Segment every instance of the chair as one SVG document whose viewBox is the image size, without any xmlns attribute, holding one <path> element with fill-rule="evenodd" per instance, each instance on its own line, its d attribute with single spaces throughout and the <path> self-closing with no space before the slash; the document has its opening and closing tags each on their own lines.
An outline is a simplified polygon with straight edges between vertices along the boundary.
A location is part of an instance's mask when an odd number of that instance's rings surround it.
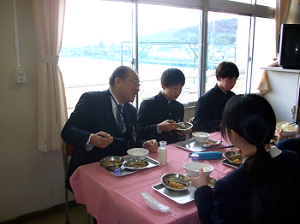
<svg viewBox="0 0 300 224">
<path fill-rule="evenodd" d="M 69 165 L 70 160 L 73 150 L 73 146 L 63 141 L 62 142 L 62 155 L 63 157 L 64 173 L 65 180 L 67 176 L 67 172 Z M 69 222 L 69 218 L 68 201 L 68 191 L 69 191 L 66 187 L 65 190 L 65 204 L 66 220 L 66 224 L 70 223 Z"/>
<path fill-rule="evenodd" d="M 69 167 L 70 158 L 71 158 L 73 150 L 73 146 L 63 141 L 62 142 L 62 154 L 63 158 L 64 172 L 65 180 L 67 176 L 67 171 Z M 65 223 L 68 224 L 69 224 L 69 210 L 68 203 L 69 205 L 68 197 L 68 193 L 69 191 L 66 187 L 65 190 L 65 207 L 66 219 Z M 90 224 L 90 215 L 91 214 L 87 213 L 87 224 Z"/>
</svg>

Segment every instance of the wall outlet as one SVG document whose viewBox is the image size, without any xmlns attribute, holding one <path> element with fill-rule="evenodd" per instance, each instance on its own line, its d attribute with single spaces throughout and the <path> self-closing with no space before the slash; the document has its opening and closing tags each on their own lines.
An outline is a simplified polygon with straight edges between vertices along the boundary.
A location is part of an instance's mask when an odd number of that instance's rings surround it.
<svg viewBox="0 0 300 224">
<path fill-rule="evenodd" d="M 26 81 L 26 76 L 25 69 L 24 67 L 20 67 L 18 66 L 16 70 L 16 82 L 19 83 L 25 83 Z"/>
</svg>

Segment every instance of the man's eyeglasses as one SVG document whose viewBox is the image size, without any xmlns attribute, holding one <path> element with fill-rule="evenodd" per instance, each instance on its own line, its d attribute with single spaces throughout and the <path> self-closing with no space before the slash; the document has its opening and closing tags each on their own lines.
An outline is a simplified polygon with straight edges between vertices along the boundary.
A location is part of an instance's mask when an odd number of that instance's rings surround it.
<svg viewBox="0 0 300 224">
<path fill-rule="evenodd" d="M 127 80 L 131 82 L 137 87 L 141 86 L 140 85 L 140 81 L 136 79 L 127 78 L 123 78 L 123 80 Z"/>
</svg>

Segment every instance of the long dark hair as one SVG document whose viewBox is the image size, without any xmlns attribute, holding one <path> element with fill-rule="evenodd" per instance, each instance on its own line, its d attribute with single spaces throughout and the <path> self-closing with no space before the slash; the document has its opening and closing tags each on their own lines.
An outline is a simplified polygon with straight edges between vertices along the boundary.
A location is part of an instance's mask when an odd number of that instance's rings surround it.
<svg viewBox="0 0 300 224">
<path fill-rule="evenodd" d="M 230 135 L 230 130 L 234 130 L 239 135 L 249 143 L 256 146 L 257 150 L 255 154 L 246 160 L 244 164 L 248 181 L 250 185 L 250 208 L 248 220 L 249 223 L 257 223 L 262 222 L 266 219 L 276 216 L 278 209 L 279 185 L 276 180 L 276 171 L 273 166 L 271 157 L 265 149 L 265 144 L 268 144 L 275 133 L 276 119 L 274 112 L 270 104 L 263 97 L 253 94 L 248 94 L 244 95 L 236 95 L 229 100 L 226 105 L 223 112 L 221 130 L 223 137 L 228 138 Z"/>
</svg>

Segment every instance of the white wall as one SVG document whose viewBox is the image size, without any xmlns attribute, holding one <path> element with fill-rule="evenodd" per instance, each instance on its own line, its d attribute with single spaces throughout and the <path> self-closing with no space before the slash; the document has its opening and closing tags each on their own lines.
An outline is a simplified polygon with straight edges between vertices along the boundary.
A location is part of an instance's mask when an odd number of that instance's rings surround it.
<svg viewBox="0 0 300 224">
<path fill-rule="evenodd" d="M 64 202 L 64 182 L 62 158 L 60 151 L 44 153 L 37 150 L 37 115 L 36 111 L 37 99 L 37 52 L 33 27 L 32 10 L 31 0 L 17 0 L 18 23 L 20 43 L 21 65 L 25 67 L 27 76 L 27 82 L 23 84 L 17 84 L 14 80 L 16 64 L 15 48 L 14 43 L 14 34 L 12 0 L 0 0 L 0 109 L 0 199 L 1 203 L 0 214 L 0 221 L 9 220 L 21 215 L 53 206 Z"/>
</svg>

